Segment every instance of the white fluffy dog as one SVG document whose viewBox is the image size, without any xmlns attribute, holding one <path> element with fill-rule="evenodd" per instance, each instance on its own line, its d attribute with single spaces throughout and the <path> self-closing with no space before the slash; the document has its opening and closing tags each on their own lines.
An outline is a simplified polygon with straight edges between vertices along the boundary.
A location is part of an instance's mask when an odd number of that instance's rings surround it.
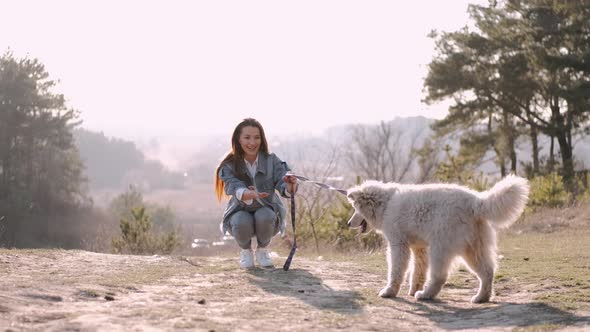
<svg viewBox="0 0 590 332">
<path fill-rule="evenodd" d="M 382 297 L 393 297 L 397 296 L 412 255 L 413 264 L 410 275 L 410 287 L 409 294 L 419 300 L 426 300 L 435 298 L 446 281 L 454 258 L 461 257 L 472 272 L 478 277 L 480 284 L 478 293 L 470 300 L 474 303 L 488 302 L 492 294 L 492 287 L 496 262 L 496 229 L 509 227 L 522 213 L 528 200 L 529 186 L 526 179 L 512 175 L 504 178 L 487 191 L 477 192 L 462 186 L 451 184 L 432 184 L 414 185 L 368 181 L 347 191 L 347 198 L 356 210 L 348 223 L 350 227 L 361 227 L 362 232 L 366 232 L 368 228 L 373 228 L 384 236 L 388 242 L 387 260 L 388 264 L 388 284 L 378 293 Z"/>
</svg>

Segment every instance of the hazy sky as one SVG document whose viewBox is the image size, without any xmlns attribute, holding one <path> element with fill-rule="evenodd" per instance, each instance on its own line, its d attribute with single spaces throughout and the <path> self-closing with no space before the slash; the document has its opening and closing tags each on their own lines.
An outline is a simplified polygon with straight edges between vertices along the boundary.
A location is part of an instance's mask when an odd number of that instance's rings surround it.
<svg viewBox="0 0 590 332">
<path fill-rule="evenodd" d="M 70 106 L 80 110 L 84 127 L 127 139 L 142 136 L 197 136 L 230 132 L 243 117 L 254 117 L 260 120 L 269 134 L 296 132 L 318 132 L 329 126 L 351 123 L 373 123 L 401 116 L 421 115 L 440 119 L 446 112 L 444 105 L 429 107 L 421 103 L 423 78 L 433 53 L 433 43 L 426 35 L 433 29 L 451 31 L 467 24 L 467 4 L 481 1 L 370 1 L 321 0 L 305 1 L 225 1 L 221 0 L 201 1 L 0 1 L 2 16 L 0 23 L 0 52 L 9 48 L 19 57 L 27 55 L 43 62 L 52 78 L 60 80 L 60 91 L 64 93 Z"/>
</svg>

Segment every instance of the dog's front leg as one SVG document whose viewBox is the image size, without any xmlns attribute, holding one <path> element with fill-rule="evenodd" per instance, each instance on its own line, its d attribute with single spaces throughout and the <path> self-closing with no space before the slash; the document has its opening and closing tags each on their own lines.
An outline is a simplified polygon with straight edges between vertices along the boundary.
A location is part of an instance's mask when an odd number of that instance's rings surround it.
<svg viewBox="0 0 590 332">
<path fill-rule="evenodd" d="M 453 259 L 453 255 L 449 254 L 450 250 L 444 246 L 437 246 L 431 245 L 428 250 L 429 267 L 428 268 L 428 278 L 424 290 L 417 291 L 414 296 L 417 300 L 430 300 L 436 297 L 442 288 L 448 278 L 449 268 Z"/>
<path fill-rule="evenodd" d="M 395 297 L 398 293 L 406 270 L 407 270 L 410 253 L 409 247 L 405 244 L 397 243 L 390 243 L 387 252 L 388 274 L 388 282 L 386 287 L 379 292 L 379 296 L 384 297 Z"/>
</svg>

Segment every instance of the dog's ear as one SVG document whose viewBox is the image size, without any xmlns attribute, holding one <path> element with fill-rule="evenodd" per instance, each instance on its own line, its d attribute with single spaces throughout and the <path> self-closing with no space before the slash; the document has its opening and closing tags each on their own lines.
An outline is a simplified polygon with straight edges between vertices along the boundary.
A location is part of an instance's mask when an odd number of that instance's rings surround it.
<svg viewBox="0 0 590 332">
<path fill-rule="evenodd" d="M 356 201 L 358 198 L 360 194 L 360 192 L 356 191 L 350 191 L 350 189 L 347 193 L 347 198 L 353 201 Z"/>
</svg>

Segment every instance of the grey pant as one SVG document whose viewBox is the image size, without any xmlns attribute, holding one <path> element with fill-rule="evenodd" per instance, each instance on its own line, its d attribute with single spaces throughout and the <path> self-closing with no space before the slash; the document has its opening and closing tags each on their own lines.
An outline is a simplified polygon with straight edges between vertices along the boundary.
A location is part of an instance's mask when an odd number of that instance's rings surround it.
<svg viewBox="0 0 590 332">
<path fill-rule="evenodd" d="M 256 210 L 251 212 L 245 211 L 239 211 L 233 214 L 230 218 L 231 235 L 234 237 L 240 248 L 245 249 L 251 248 L 251 238 L 256 235 L 258 248 L 265 248 L 271 241 L 272 237 L 278 233 L 277 222 L 277 214 L 271 209 L 267 207 L 261 207 Z"/>
</svg>

